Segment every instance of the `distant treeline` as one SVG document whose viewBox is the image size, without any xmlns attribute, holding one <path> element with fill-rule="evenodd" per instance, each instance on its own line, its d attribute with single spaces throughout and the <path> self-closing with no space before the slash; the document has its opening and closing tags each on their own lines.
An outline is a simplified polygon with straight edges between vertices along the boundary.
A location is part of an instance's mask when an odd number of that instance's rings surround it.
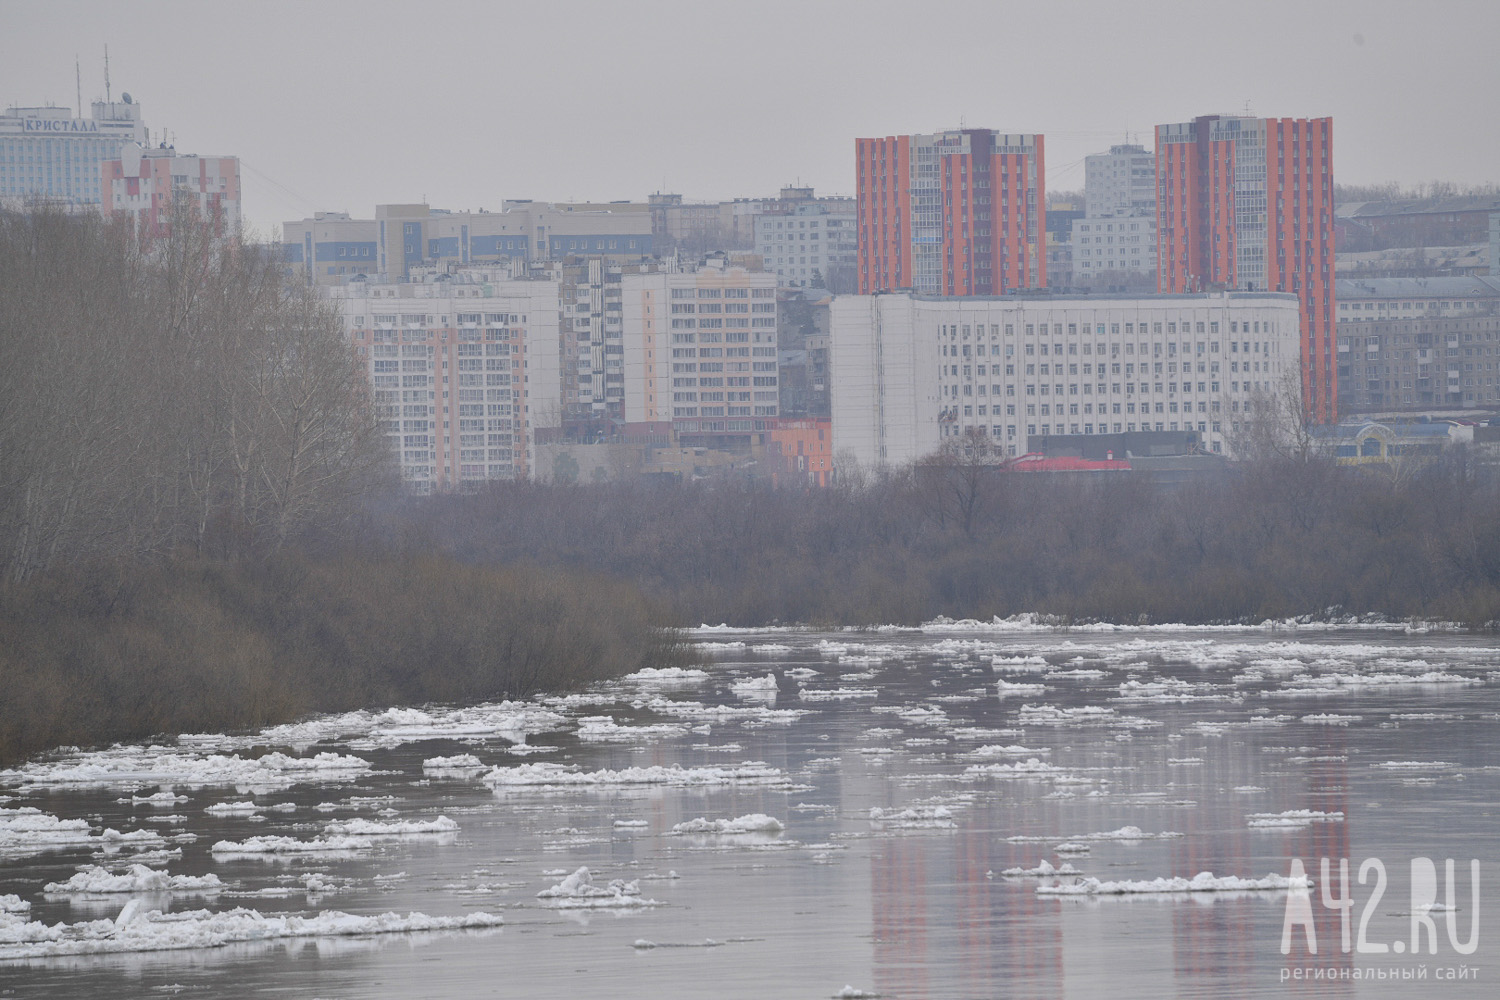
<svg viewBox="0 0 1500 1000">
<path fill-rule="evenodd" d="M 1500 617 L 1500 488 L 1477 479 L 1461 452 L 1399 476 L 1366 473 L 1321 460 L 1271 459 L 1232 467 L 1220 476 L 1167 488 L 1133 475 L 1009 473 L 975 463 L 941 462 L 824 491 L 776 490 L 749 483 L 539 485 L 506 483 L 480 495 L 437 498 L 406 510 L 405 530 L 427 532 L 426 544 L 472 563 L 586 568 L 634 580 L 673 611 L 676 624 L 800 622 L 860 625 L 921 622 L 940 615 L 983 618 L 1036 610 L 1070 619 L 1121 622 L 1239 622 L 1324 613 L 1435 617 L 1482 625 Z"/>
</svg>

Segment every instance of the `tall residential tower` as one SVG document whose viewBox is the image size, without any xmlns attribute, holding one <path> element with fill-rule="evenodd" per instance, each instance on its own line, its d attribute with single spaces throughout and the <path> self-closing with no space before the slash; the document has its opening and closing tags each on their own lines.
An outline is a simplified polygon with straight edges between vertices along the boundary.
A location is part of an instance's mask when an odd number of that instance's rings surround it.
<svg viewBox="0 0 1500 1000">
<path fill-rule="evenodd" d="M 1302 395 L 1307 413 L 1320 423 L 1336 420 L 1333 182 L 1331 118 L 1304 119 L 1203 116 L 1190 122 L 1156 126 L 1158 289 L 1163 292 L 1203 291 L 1212 287 L 1295 293 L 1301 305 Z"/>
<path fill-rule="evenodd" d="M 930 134 L 857 139 L 858 285 L 861 294 L 906 288 L 922 294 L 991 295 L 1046 285 L 1044 143 L 1041 135 L 1000 133 L 985 129 L 959 129 Z"/>
</svg>

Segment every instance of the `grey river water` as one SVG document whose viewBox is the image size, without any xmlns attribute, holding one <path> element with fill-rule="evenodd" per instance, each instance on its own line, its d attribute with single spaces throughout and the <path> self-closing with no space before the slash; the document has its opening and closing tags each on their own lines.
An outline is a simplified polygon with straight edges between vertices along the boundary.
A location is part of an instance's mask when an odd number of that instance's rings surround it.
<svg viewBox="0 0 1500 1000">
<path fill-rule="evenodd" d="M 1500 651 L 1493 637 L 1393 629 L 1065 630 L 956 624 L 870 632 L 698 630 L 707 660 L 702 675 L 625 679 L 580 697 L 507 705 L 344 716 L 252 735 L 194 738 L 174 747 L 57 755 L 0 776 L 0 901 L 0 997 L 481 997 L 822 998 L 1495 996 L 1500 932 L 1493 900 L 1500 891 Z M 303 926 L 302 937 L 223 931 L 204 914 L 177 922 L 154 914 L 224 913 L 243 906 L 272 918 L 340 913 L 503 916 L 503 926 L 334 935 L 337 917 Z M 1319 885 L 1307 893 L 1282 890 L 1047 894 L 1084 878 L 1137 884 L 1159 878 L 1288 876 L 1296 858 Z M 43 891 L 80 875 L 127 874 L 136 861 L 172 876 L 217 876 L 221 887 L 174 892 Z M 1343 949 L 1340 911 L 1324 904 L 1320 862 L 1348 859 L 1350 949 Z M 1438 888 L 1412 911 L 1413 859 L 1433 859 Z M 587 868 L 597 894 L 538 896 L 580 869 Z M 1079 870 L 1060 879 L 1002 874 L 1045 863 Z M 471 754 L 481 766 L 439 771 L 423 761 Z M 38 817 L 87 821 L 55 834 Z M 1471 860 L 1480 863 L 1480 904 L 1474 907 Z M 1289 955 L 1281 947 L 1289 910 L 1295 921 Z M 1445 860 L 1456 860 L 1454 896 L 1445 885 Z M 157 833 L 109 840 L 106 829 Z"/>
</svg>

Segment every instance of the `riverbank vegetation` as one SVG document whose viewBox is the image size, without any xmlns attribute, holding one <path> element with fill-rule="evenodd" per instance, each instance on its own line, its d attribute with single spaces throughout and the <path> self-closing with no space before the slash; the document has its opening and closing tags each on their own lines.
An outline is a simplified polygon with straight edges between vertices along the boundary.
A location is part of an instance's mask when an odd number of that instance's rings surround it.
<svg viewBox="0 0 1500 1000">
<path fill-rule="evenodd" d="M 937 462 L 820 491 L 774 490 L 750 483 L 541 485 L 504 483 L 481 495 L 436 498 L 424 505 L 420 521 L 432 546 L 471 563 L 578 567 L 636 579 L 651 597 L 671 608 L 676 623 L 762 624 L 774 621 L 864 625 L 1041 612 L 1072 620 L 1127 622 L 1247 622 L 1328 612 L 1445 619 L 1480 625 L 1500 618 L 1500 488 L 1460 451 L 1397 475 L 1341 467 L 1314 455 L 1241 464 L 1200 480 L 1164 487 L 1132 474 L 1007 473 L 990 466 Z"/>
</svg>

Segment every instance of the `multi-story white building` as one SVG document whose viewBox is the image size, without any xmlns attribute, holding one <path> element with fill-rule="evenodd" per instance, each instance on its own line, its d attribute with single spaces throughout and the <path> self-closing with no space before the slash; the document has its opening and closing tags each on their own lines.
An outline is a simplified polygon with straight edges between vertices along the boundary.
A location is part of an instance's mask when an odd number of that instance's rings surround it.
<svg viewBox="0 0 1500 1000">
<path fill-rule="evenodd" d="M 1300 340 L 1298 299 L 1291 294 L 1232 292 L 1212 294 L 1050 298 L 932 297 L 901 294 L 837 297 L 832 304 L 832 416 L 835 451 L 868 466 L 901 465 L 935 452 L 946 439 L 972 431 L 987 434 L 1006 455 L 1023 455 L 1032 436 L 1196 430 L 1212 452 L 1227 453 L 1235 431 L 1269 400 L 1297 390 Z"/>
<path fill-rule="evenodd" d="M 101 179 L 101 163 L 119 157 L 124 144 L 148 142 L 140 108 L 126 93 L 119 102 L 93 101 L 89 118 L 75 117 L 70 108 L 46 107 L 11 107 L 0 114 L 0 202 L 21 203 L 36 197 L 74 209 L 108 210 L 107 186 Z"/>
<path fill-rule="evenodd" d="M 1156 268 L 1156 223 L 1153 217 L 1091 217 L 1073 220 L 1071 224 L 1072 261 L 1075 283 L 1083 284 L 1105 272 L 1129 272 L 1154 275 Z"/>
<path fill-rule="evenodd" d="M 1091 216 L 1137 215 L 1154 217 L 1156 205 L 1155 155 L 1137 144 L 1113 145 L 1107 153 L 1088 155 L 1085 160 L 1086 213 Z"/>
<path fill-rule="evenodd" d="M 559 285 L 555 280 L 511 280 L 508 270 L 476 268 L 416 281 L 389 283 L 362 281 L 327 288 L 324 292 L 341 306 L 347 330 L 369 370 L 380 425 L 398 456 L 402 477 L 415 492 L 424 493 L 534 475 L 537 439 L 561 427 Z"/>
<path fill-rule="evenodd" d="M 857 263 L 857 205 L 854 199 L 820 199 L 754 215 L 754 247 L 763 259 L 766 270 L 776 274 L 782 287 L 828 287 L 831 274 L 847 273 L 851 285 Z"/>
<path fill-rule="evenodd" d="M 623 418 L 626 425 L 649 425 L 681 435 L 736 436 L 756 434 L 766 429 L 765 419 L 778 417 L 777 328 L 776 275 L 727 265 L 721 258 L 710 258 L 702 267 L 690 272 L 624 274 L 621 279 L 623 330 Z"/>
</svg>

